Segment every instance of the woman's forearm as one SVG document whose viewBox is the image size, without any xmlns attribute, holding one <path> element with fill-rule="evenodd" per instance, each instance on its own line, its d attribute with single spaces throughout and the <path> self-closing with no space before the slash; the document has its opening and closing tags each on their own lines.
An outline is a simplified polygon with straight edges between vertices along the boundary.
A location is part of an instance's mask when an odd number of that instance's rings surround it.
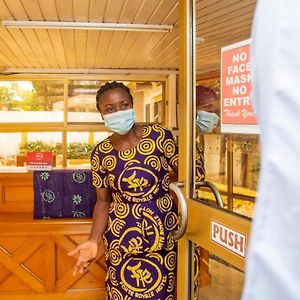
<svg viewBox="0 0 300 300">
<path fill-rule="evenodd" d="M 94 240 L 98 242 L 98 244 L 101 240 L 105 230 L 107 226 L 109 211 L 110 202 L 106 201 L 97 201 L 94 208 L 93 213 L 93 219 L 92 228 L 89 236 L 89 240 Z"/>
</svg>

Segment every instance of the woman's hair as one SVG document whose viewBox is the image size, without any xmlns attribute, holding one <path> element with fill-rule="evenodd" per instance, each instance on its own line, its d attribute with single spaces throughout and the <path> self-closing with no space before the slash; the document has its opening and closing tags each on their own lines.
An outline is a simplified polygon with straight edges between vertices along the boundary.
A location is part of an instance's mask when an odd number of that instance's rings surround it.
<svg viewBox="0 0 300 300">
<path fill-rule="evenodd" d="M 107 91 L 112 89 L 119 88 L 123 89 L 124 90 L 129 94 L 130 98 L 130 99 L 133 105 L 133 98 L 132 96 L 129 88 L 121 82 L 111 81 L 113 82 L 107 82 L 103 85 L 100 88 L 97 92 L 96 97 L 96 106 L 99 112 L 100 112 L 100 105 L 99 107 L 100 99 L 101 95 Z"/>
</svg>

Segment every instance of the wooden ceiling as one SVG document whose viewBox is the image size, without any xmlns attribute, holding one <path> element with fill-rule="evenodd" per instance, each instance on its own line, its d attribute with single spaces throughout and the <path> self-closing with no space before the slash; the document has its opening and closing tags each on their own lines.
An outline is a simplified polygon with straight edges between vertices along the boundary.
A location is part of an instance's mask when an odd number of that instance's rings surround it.
<svg viewBox="0 0 300 300">
<path fill-rule="evenodd" d="M 89 30 L 55 29 L 4 28 L 0 25 L 0 73 L 20 73 L 28 71 L 46 72 L 61 69 L 77 70 L 107 69 L 118 70 L 122 69 L 159 70 L 178 70 L 179 62 L 179 48 L 178 27 L 179 5 L 178 0 L 0 0 L 0 19 L 5 20 L 58 21 L 124 23 L 173 25 L 174 29 L 166 33 L 158 32 Z M 251 26 L 256 0 L 196 0 L 196 20 L 197 36 L 205 39 L 204 43 L 197 46 L 197 77 L 211 75 L 219 71 L 221 47 L 250 37 Z"/>
</svg>

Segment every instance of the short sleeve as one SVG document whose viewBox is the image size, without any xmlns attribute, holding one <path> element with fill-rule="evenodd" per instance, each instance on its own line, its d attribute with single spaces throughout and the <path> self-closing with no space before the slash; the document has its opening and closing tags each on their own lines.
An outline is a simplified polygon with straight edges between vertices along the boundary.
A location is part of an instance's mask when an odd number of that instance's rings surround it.
<svg viewBox="0 0 300 300">
<path fill-rule="evenodd" d="M 107 178 L 108 176 L 107 171 L 102 165 L 100 157 L 99 145 L 97 145 L 93 150 L 91 154 L 91 164 L 92 180 L 92 184 L 97 188 L 104 188 L 108 187 L 108 182 Z"/>
<path fill-rule="evenodd" d="M 165 129 L 165 138 L 163 142 L 163 146 L 164 154 L 167 160 L 168 164 L 172 167 L 178 168 L 178 159 L 179 161 L 178 152 L 178 148 L 175 142 L 174 138 L 170 130 Z"/>
</svg>

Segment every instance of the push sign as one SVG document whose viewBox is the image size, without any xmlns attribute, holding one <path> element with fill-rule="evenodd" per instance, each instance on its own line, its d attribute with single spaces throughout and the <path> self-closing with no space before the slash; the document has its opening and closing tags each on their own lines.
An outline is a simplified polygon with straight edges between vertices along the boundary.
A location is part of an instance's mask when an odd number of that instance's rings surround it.
<svg viewBox="0 0 300 300">
<path fill-rule="evenodd" d="M 243 234 L 213 220 L 211 220 L 211 240 L 227 249 L 232 252 L 244 258 L 245 258 L 246 237 L 247 236 Z"/>
</svg>

